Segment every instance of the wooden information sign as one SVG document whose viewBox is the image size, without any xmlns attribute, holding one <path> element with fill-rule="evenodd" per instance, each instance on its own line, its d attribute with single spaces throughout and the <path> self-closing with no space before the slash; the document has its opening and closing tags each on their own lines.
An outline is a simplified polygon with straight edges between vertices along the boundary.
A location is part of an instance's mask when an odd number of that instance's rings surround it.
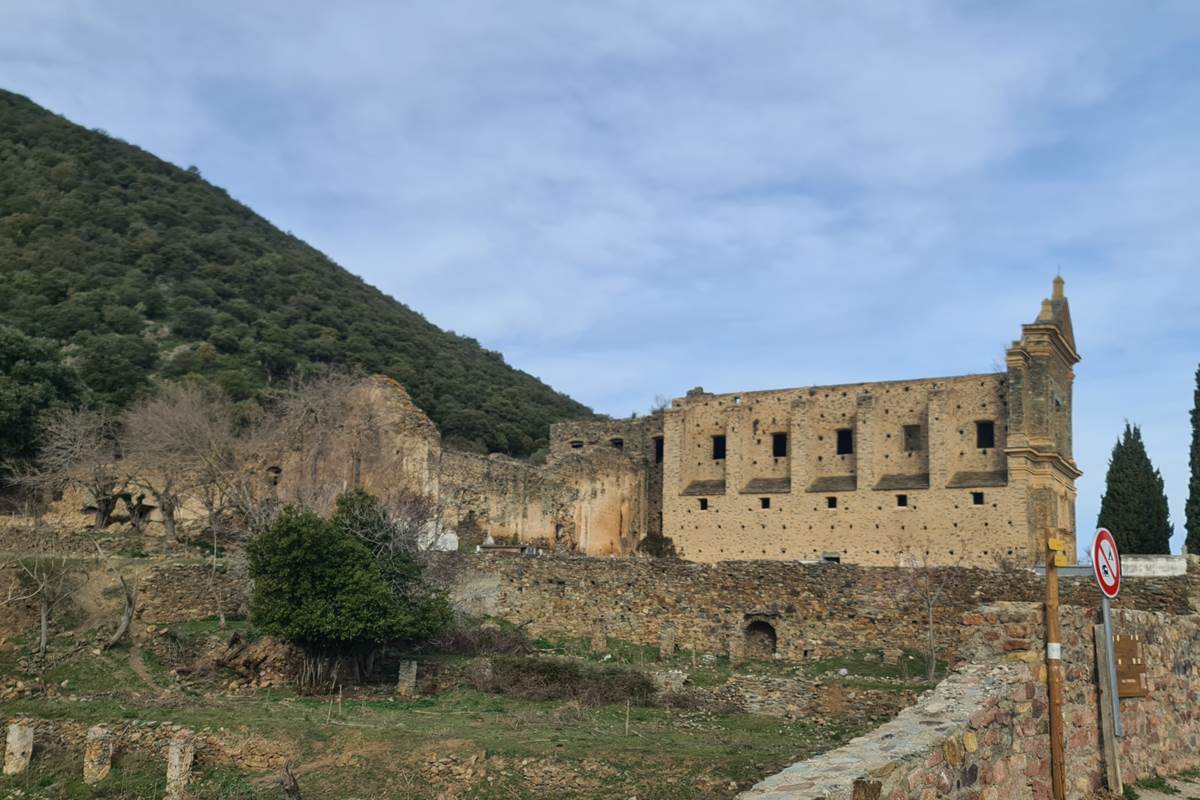
<svg viewBox="0 0 1200 800">
<path fill-rule="evenodd" d="M 1120 698 L 1146 697 L 1149 693 L 1141 641 L 1137 635 L 1118 635 L 1114 637 L 1118 694 Z"/>
</svg>

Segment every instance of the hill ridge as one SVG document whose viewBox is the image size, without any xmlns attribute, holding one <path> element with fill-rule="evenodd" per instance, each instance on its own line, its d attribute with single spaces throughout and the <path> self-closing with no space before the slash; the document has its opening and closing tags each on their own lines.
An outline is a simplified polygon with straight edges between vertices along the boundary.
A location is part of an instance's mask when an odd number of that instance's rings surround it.
<svg viewBox="0 0 1200 800">
<path fill-rule="evenodd" d="M 84 397 L 120 407 L 159 380 L 196 376 L 222 386 L 236 400 L 262 399 L 276 383 L 293 375 L 333 368 L 355 368 L 396 378 L 454 446 L 526 456 L 543 447 L 550 422 L 591 415 L 585 406 L 558 392 L 472 339 L 445 331 L 207 181 L 194 168 L 182 169 L 130 143 L 78 125 L 22 96 L 0 89 L 0 279 L 9 290 L 0 294 L 0 323 L 58 345 L 66 366 L 77 372 Z"/>
</svg>

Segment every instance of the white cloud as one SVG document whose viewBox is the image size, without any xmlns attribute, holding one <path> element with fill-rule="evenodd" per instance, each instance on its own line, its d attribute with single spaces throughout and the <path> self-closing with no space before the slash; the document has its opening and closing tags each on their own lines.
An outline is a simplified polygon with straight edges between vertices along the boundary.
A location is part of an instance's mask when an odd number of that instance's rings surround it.
<svg viewBox="0 0 1200 800">
<path fill-rule="evenodd" d="M 98 126 L 181 164 L 197 163 L 209 179 L 442 325 L 479 338 L 515 363 L 603 410 L 621 414 L 693 385 L 732 389 L 988 370 L 1033 315 L 1056 267 L 1066 274 L 1082 353 L 1077 400 L 1081 523 L 1094 519 L 1107 453 L 1124 417 L 1142 421 L 1182 523 L 1186 391 L 1200 333 L 1196 262 L 1200 103 L 1194 81 L 1200 8 L 1186 0 L 1156 4 L 1156 11 L 1094 3 L 986 5 L 934 0 L 840 4 L 783 2 L 641 3 L 494 2 L 241 4 L 128 2 L 103 4 L 47 0 L 6 11 L 0 41 L 0 83 L 89 126 Z"/>
</svg>

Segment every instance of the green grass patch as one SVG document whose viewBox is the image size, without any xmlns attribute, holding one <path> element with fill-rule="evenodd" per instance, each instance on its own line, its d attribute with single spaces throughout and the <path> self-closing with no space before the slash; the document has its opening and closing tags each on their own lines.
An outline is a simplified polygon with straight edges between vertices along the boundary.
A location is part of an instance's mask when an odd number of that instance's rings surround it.
<svg viewBox="0 0 1200 800">
<path fill-rule="evenodd" d="M 1162 776 L 1153 776 L 1140 779 L 1136 782 L 1137 787 L 1143 789 L 1157 791 L 1166 794 L 1179 794 L 1180 790 L 1173 786 Z"/>
</svg>

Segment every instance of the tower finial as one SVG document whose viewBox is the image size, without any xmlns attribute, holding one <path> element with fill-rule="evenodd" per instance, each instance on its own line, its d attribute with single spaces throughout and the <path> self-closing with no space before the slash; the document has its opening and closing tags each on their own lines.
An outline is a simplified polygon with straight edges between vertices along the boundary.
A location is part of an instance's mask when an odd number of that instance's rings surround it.
<svg viewBox="0 0 1200 800">
<path fill-rule="evenodd" d="M 1060 273 L 1054 279 L 1051 299 L 1056 301 L 1064 299 L 1064 281 Z"/>
</svg>

